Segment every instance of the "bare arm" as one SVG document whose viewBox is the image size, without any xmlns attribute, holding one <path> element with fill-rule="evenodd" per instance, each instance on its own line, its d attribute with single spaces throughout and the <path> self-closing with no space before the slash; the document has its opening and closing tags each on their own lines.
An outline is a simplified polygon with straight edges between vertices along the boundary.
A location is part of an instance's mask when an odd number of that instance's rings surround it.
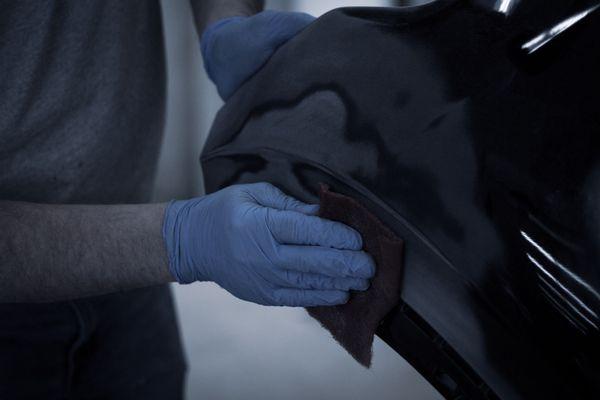
<svg viewBox="0 0 600 400">
<path fill-rule="evenodd" d="M 164 283 L 174 280 L 169 272 L 165 246 L 162 236 L 162 222 L 166 204 L 130 205 L 46 205 L 20 202 L 0 201 L 0 303 L 15 302 L 46 302 L 95 295 Z"/>
<path fill-rule="evenodd" d="M 206 27 L 212 23 L 217 21 L 223 18 L 235 16 L 249 16 L 260 12 L 264 7 L 264 0 L 191 0 L 191 3 L 197 30 L 200 37 Z"/>
</svg>

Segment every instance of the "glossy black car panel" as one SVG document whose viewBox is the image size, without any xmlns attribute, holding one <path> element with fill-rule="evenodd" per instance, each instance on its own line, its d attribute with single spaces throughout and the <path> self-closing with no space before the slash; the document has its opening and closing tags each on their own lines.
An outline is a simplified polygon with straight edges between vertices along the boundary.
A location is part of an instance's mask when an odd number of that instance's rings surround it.
<svg viewBox="0 0 600 400">
<path fill-rule="evenodd" d="M 417 8 L 345 8 L 326 14 L 278 51 L 257 75 L 243 85 L 218 114 L 201 160 L 209 192 L 234 183 L 268 181 L 306 201 L 316 201 L 317 182 L 326 182 L 335 190 L 358 198 L 405 240 L 406 254 L 401 303 L 385 320 L 378 334 L 410 362 L 448 398 L 599 398 L 600 390 L 600 8 L 597 1 L 443 0 Z"/>
</svg>

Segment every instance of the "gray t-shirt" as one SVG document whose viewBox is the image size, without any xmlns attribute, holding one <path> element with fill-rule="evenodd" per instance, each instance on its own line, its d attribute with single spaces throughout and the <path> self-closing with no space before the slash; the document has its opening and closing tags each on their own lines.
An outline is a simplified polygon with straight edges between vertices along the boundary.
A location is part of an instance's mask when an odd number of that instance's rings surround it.
<svg viewBox="0 0 600 400">
<path fill-rule="evenodd" d="M 121 203 L 146 201 L 150 198 L 164 121 L 165 79 L 164 51 L 159 1 L 86 0 L 66 1 L 0 0 L 0 199 L 53 203 Z"/>
</svg>

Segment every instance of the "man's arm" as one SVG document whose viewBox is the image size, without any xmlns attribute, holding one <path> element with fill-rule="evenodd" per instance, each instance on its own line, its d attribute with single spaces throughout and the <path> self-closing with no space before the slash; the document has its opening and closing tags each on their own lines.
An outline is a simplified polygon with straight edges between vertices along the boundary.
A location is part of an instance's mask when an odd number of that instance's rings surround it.
<svg viewBox="0 0 600 400">
<path fill-rule="evenodd" d="M 207 26 L 215 22 L 225 18 L 237 16 L 251 16 L 263 10 L 264 6 L 264 0 L 191 0 L 191 4 L 198 34 L 201 36 Z"/>
<path fill-rule="evenodd" d="M 167 254 L 161 231 L 166 204 L 130 205 L 46 205 L 20 202 L 0 201 L 0 303 L 15 302 L 47 302 L 96 295 L 169 282 L 173 280 L 168 268 Z"/>
<path fill-rule="evenodd" d="M 373 260 L 362 250 L 362 239 L 356 231 L 342 224 L 316 217 L 318 206 L 306 204 L 286 195 L 269 183 L 232 186 L 202 197 L 162 204 L 134 205 L 49 205 L 4 201 L 0 201 L 0 303 L 55 301 L 107 293 L 169 282 L 191 283 L 197 281 L 213 281 L 239 298 L 266 305 L 311 306 L 341 304 L 348 300 L 350 290 L 366 290 L 375 270 Z"/>
</svg>

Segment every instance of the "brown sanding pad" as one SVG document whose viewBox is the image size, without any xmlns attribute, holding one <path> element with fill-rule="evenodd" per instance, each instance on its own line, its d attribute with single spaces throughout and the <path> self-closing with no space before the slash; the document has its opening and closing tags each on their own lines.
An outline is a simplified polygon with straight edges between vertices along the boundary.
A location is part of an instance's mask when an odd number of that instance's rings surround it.
<svg viewBox="0 0 600 400">
<path fill-rule="evenodd" d="M 373 339 L 379 324 L 398 302 L 400 298 L 400 285 L 402 268 L 403 242 L 375 216 L 357 201 L 347 196 L 331 192 L 326 185 L 321 184 L 319 193 L 320 199 L 319 217 L 341 222 L 357 230 L 363 237 L 363 249 L 373 257 L 377 267 L 375 275 L 368 290 L 364 292 L 352 291 L 350 299 L 346 304 L 330 307 L 307 307 L 308 313 L 322 324 L 332 335 L 356 360 L 367 368 L 371 365 Z"/>
</svg>

